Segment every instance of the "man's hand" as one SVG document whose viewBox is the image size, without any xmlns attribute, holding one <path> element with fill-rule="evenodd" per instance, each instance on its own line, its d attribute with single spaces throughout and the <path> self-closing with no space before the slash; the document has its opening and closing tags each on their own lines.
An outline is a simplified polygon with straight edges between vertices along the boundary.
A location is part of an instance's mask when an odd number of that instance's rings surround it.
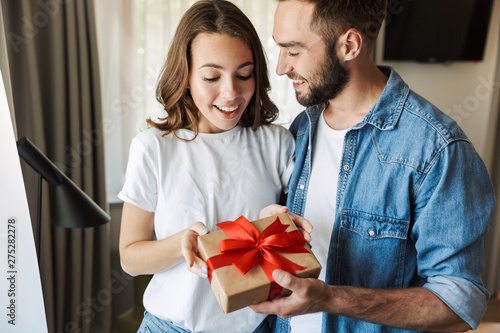
<svg viewBox="0 0 500 333">
<path fill-rule="evenodd" d="M 388 326 L 415 331 L 460 332 L 470 330 L 470 325 L 464 321 L 433 293 L 426 289 L 421 287 L 401 289 L 373 289 L 345 286 L 329 286 L 322 281 L 310 278 L 299 278 L 280 270 L 275 270 L 272 275 L 276 282 L 283 287 L 292 291 L 291 295 L 263 302 L 249 307 L 257 313 L 274 314 L 286 318 L 302 314 L 321 312 L 344 316 L 384 326 Z"/>
<path fill-rule="evenodd" d="M 306 241 L 309 243 L 311 240 L 311 235 L 313 228 L 312 224 L 306 219 L 298 215 L 289 212 L 287 207 L 276 204 L 273 204 L 268 206 L 261 210 L 260 214 L 260 218 L 263 218 L 283 213 L 288 213 L 291 219 L 297 227 Z"/>
<path fill-rule="evenodd" d="M 302 314 L 318 312 L 322 312 L 327 304 L 331 301 L 332 296 L 332 292 L 328 285 L 322 281 L 311 278 L 299 278 L 281 270 L 275 270 L 273 273 L 274 280 L 281 286 L 292 291 L 291 295 L 284 297 L 277 298 L 271 301 L 266 301 L 249 307 L 257 313 L 275 314 L 283 318 L 286 318 Z"/>
</svg>

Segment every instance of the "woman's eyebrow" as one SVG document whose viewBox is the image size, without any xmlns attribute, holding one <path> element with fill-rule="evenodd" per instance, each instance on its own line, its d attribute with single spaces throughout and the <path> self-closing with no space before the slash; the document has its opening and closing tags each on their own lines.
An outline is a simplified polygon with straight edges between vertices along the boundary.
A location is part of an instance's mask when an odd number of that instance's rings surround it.
<svg viewBox="0 0 500 333">
<path fill-rule="evenodd" d="M 200 65 L 200 69 L 203 68 L 207 68 L 224 69 L 224 67 L 220 65 L 213 63 L 208 63 L 201 66 Z M 239 66 L 238 65 L 238 69 L 252 65 L 254 65 L 254 63 L 250 61 L 244 63 Z"/>
<path fill-rule="evenodd" d="M 207 68 L 223 69 L 223 66 L 212 63 L 209 63 L 205 64 L 201 66 L 200 65 L 200 70 L 201 68 L 205 68 L 209 67 Z"/>
<path fill-rule="evenodd" d="M 241 68 L 249 66 L 254 65 L 254 63 L 250 61 L 246 62 L 242 64 L 239 66 L 238 65 L 238 69 L 242 69 Z"/>
</svg>

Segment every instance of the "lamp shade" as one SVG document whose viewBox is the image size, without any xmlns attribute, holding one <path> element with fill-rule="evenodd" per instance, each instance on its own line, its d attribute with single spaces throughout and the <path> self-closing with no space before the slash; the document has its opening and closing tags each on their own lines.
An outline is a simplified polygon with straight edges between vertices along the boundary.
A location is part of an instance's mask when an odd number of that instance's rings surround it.
<svg viewBox="0 0 500 333">
<path fill-rule="evenodd" d="M 24 160 L 51 185 L 52 201 L 51 199 L 52 217 L 52 224 L 62 227 L 69 228 L 78 228 L 95 227 L 106 223 L 110 221 L 110 216 L 73 182 L 53 163 L 27 138 L 20 138 L 17 143 L 18 151 L 20 156 Z"/>
</svg>

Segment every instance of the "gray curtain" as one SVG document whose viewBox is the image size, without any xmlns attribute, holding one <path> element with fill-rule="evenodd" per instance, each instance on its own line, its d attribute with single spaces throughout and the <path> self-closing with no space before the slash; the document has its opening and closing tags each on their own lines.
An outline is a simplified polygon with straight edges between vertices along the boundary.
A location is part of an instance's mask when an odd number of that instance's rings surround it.
<svg viewBox="0 0 500 333">
<path fill-rule="evenodd" d="M 104 174 L 104 155 L 98 61 L 93 0 L 1 0 L 7 43 L 18 138 L 27 137 L 58 166 L 99 205 L 107 210 Z M 111 305 L 112 289 L 110 269 L 110 253 L 109 224 L 97 228 L 81 229 L 64 229 L 50 225 L 49 184 L 44 182 L 41 237 L 41 275 L 49 332 L 111 332 Z M 22 165 L 32 220 L 36 222 L 37 202 L 37 174 L 26 165 Z"/>
</svg>

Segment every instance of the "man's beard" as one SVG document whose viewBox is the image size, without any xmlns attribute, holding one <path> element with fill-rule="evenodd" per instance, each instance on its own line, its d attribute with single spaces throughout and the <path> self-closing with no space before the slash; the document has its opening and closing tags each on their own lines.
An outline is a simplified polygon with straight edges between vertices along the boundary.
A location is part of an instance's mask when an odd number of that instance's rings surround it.
<svg viewBox="0 0 500 333">
<path fill-rule="evenodd" d="M 335 52 L 335 47 L 331 47 L 330 56 L 326 55 L 323 62 L 317 72 L 313 73 L 307 81 L 309 85 L 309 92 L 304 96 L 300 96 L 298 92 L 296 92 L 297 101 L 302 105 L 308 107 L 319 104 L 323 104 L 336 97 L 344 89 L 350 78 L 349 73 L 340 63 L 339 59 Z M 303 80 L 305 78 L 299 78 Z"/>
</svg>

